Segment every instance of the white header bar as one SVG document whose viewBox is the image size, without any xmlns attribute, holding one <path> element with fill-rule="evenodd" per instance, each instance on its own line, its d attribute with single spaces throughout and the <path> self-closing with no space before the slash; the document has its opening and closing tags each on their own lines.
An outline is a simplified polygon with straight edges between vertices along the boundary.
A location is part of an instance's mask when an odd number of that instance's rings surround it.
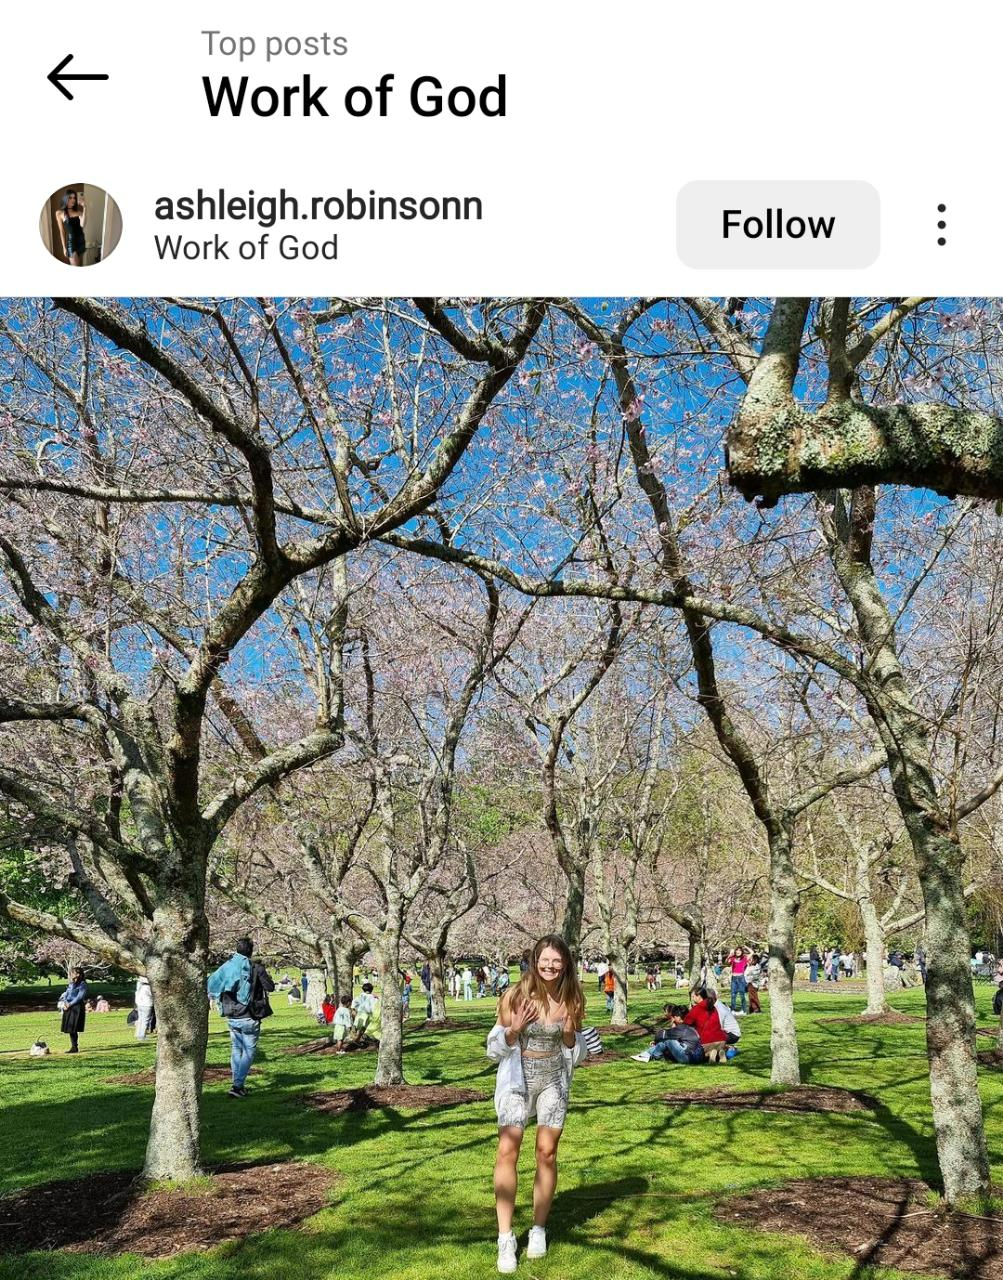
<svg viewBox="0 0 1003 1280">
<path fill-rule="evenodd" d="M 445 0 L 430 4 L 177 3 L 169 8 L 105 0 L 83 22 L 65 21 L 42 6 L 7 8 L 0 80 L 8 178 L 0 212 L 0 281 L 6 294 L 333 293 L 541 294 L 833 292 L 832 266 L 810 257 L 779 270 L 769 255 L 678 255 L 677 200 L 692 182 L 832 181 L 870 184 L 880 204 L 880 247 L 874 260 L 840 270 L 838 291 L 897 294 L 1003 293 L 1003 267 L 996 249 L 999 197 L 994 130 L 998 109 L 1000 12 L 971 1 L 936 10 L 907 3 L 846 0 L 836 10 L 796 3 L 694 5 L 516 0 L 500 9 Z M 108 191 L 122 212 L 122 236 L 115 253 L 71 278 L 41 243 L 38 215 L 52 193 L 77 183 Z M 103 81 L 46 78 L 70 55 L 61 76 L 104 74 Z"/>
</svg>

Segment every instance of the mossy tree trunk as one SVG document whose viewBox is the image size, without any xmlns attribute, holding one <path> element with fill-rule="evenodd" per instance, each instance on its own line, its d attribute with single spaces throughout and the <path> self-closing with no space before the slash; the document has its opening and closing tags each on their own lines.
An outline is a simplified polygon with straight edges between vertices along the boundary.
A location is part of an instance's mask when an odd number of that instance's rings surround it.
<svg viewBox="0 0 1003 1280">
<path fill-rule="evenodd" d="M 945 1196 L 950 1201 L 989 1192 L 989 1168 L 975 1058 L 975 1012 L 962 869 L 964 852 L 947 819 L 936 787 L 927 738 L 927 720 L 916 707 L 895 648 L 895 623 L 883 598 L 870 562 L 876 498 L 872 490 L 855 492 L 849 505 L 840 492 L 821 495 L 819 509 L 834 568 L 852 608 L 870 664 L 871 680 L 866 686 L 867 705 L 887 753 L 893 792 L 913 848 L 925 907 L 927 944 L 930 956 L 927 973 L 927 1040 L 933 1120 Z"/>
<path fill-rule="evenodd" d="M 403 1068 L 403 1032 L 401 1011 L 400 948 L 400 934 L 391 930 L 385 932 L 376 950 L 377 968 L 379 974 L 381 1007 L 381 1029 L 374 1083 L 381 1086 L 391 1086 L 405 1083 Z"/>
<path fill-rule="evenodd" d="M 809 409 L 798 402 L 793 393 L 811 298 L 778 298 L 758 357 L 733 330 L 724 336 L 733 349 L 729 353 L 748 378 L 748 390 L 727 434 L 726 454 L 730 480 L 746 498 L 759 497 L 762 506 L 774 506 L 781 495 L 897 484 L 929 489 L 950 497 L 965 495 L 996 500 L 1003 498 L 1003 419 L 992 414 L 943 403 L 870 405 L 850 394 L 857 371 L 883 337 L 897 330 L 905 318 L 930 299 L 915 297 L 900 300 L 873 324 L 856 326 L 850 343 L 849 299 L 823 305 L 829 367 L 829 396 L 819 409 Z M 703 305 L 701 318 L 722 337 L 721 316 Z"/>
<path fill-rule="evenodd" d="M 869 895 L 858 902 L 865 939 L 865 956 L 867 991 L 867 1003 L 864 1012 L 866 1016 L 875 1016 L 888 1012 L 884 976 L 885 936 L 876 907 Z"/>
<path fill-rule="evenodd" d="M 160 913 L 162 928 L 154 950 L 148 957 L 147 967 L 157 1018 L 156 1070 L 153 1105 L 144 1163 L 144 1177 L 184 1181 L 202 1173 L 200 1148 L 202 1079 L 206 1054 L 209 1004 L 206 990 L 208 935 L 208 921 L 197 905 L 185 904 L 178 910 Z"/>
<path fill-rule="evenodd" d="M 770 909 L 767 935 L 771 1037 L 771 1082 L 776 1085 L 795 1085 L 800 1083 L 800 1060 L 794 1013 L 795 929 L 799 898 L 790 834 L 785 824 L 780 823 L 770 832 L 769 845 Z"/>
<path fill-rule="evenodd" d="M 446 953 L 437 949 L 429 961 L 430 967 L 430 998 L 431 1020 L 435 1022 L 445 1022 L 447 1017 L 445 983 Z"/>
</svg>

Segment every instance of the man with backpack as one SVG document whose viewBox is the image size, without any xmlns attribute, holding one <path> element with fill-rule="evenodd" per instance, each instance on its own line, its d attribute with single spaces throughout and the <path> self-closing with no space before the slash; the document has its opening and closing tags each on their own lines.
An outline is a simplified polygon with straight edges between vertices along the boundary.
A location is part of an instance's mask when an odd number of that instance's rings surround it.
<svg viewBox="0 0 1003 1280">
<path fill-rule="evenodd" d="M 232 1082 L 228 1095 L 239 1099 L 246 1096 L 245 1081 L 255 1055 L 262 1019 L 272 1014 L 267 995 L 276 988 L 262 964 L 252 961 L 253 941 L 245 937 L 236 941 L 234 954 L 209 977 L 208 996 L 217 1000 L 220 1014 L 227 1018 L 231 1039 L 231 1060 Z"/>
</svg>

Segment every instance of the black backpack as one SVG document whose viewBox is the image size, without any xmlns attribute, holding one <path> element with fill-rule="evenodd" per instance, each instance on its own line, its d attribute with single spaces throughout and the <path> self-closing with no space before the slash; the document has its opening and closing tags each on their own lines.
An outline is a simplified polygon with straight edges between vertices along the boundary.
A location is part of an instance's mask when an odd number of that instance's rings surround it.
<svg viewBox="0 0 1003 1280">
<path fill-rule="evenodd" d="M 262 981 L 263 967 L 252 960 L 250 976 L 250 992 L 246 1004 L 237 1000 L 237 992 L 241 981 L 239 977 L 231 989 L 222 992 L 219 1003 L 221 1015 L 229 1019 L 251 1018 L 259 1021 L 273 1014 L 267 996 L 267 992 Z"/>
<path fill-rule="evenodd" d="M 262 976 L 265 971 L 259 963 L 252 963 L 250 996 L 246 1008 L 245 1016 L 252 1018 L 259 1021 L 273 1014 L 268 998 L 267 990 L 262 980 Z"/>
</svg>

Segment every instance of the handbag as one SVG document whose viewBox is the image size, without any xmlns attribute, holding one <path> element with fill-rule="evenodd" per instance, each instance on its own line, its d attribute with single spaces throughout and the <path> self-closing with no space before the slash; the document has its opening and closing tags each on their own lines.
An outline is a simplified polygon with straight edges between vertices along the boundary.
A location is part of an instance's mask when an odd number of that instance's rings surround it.
<svg viewBox="0 0 1003 1280">
<path fill-rule="evenodd" d="M 139 1017 L 138 1009 L 134 1008 L 129 1013 L 126 1020 L 127 1025 L 133 1025 L 138 1021 Z"/>
<path fill-rule="evenodd" d="M 603 1052 L 603 1048 L 599 1030 L 593 1027 L 583 1029 L 582 1034 L 589 1056 L 597 1056 Z"/>
</svg>

